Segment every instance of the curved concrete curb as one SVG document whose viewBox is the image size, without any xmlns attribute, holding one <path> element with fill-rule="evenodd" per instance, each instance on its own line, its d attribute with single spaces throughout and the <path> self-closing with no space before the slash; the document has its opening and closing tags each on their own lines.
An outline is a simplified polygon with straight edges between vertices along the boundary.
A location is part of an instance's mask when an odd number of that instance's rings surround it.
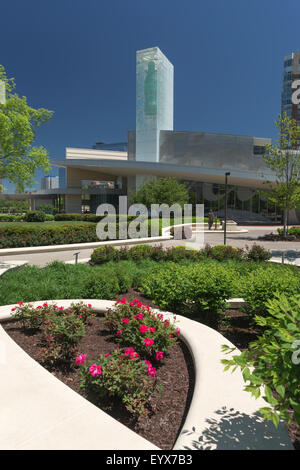
<svg viewBox="0 0 300 470">
<path fill-rule="evenodd" d="M 1 400 L 4 418 L 0 433 L 0 449 L 135 449 L 158 449 L 152 444 L 126 428 L 83 398 L 54 377 L 16 345 L 0 326 L 0 334 L 7 350 L 7 361 L 0 365 L 1 371 Z M 247 392 L 243 392 L 244 382 L 239 370 L 232 374 L 223 371 L 221 345 L 234 346 L 213 329 L 194 321 L 181 316 L 176 316 L 176 322 L 181 331 L 181 338 L 187 345 L 192 355 L 195 368 L 195 385 L 191 405 L 181 432 L 174 446 L 175 450 L 222 449 L 289 449 L 293 449 L 285 425 L 281 422 L 277 430 L 272 423 L 263 421 L 257 413 L 258 409 L 266 404 L 262 397 L 256 400 Z M 91 303 L 96 312 L 103 313 L 114 305 L 114 301 L 84 299 L 86 303 Z M 11 308 L 17 305 L 0 306 L 0 321 L 11 317 Z M 52 301 L 67 308 L 73 302 L 77 302 L 82 299 Z M 174 316 L 171 312 L 163 312 L 171 321 Z M 35 307 L 45 301 L 31 302 Z"/>
<path fill-rule="evenodd" d="M 91 249 L 106 245 L 119 246 L 137 244 L 151 243 L 165 241 L 172 239 L 171 235 L 162 235 L 162 236 L 142 238 L 130 239 L 123 239 L 84 243 L 69 244 L 59 245 L 52 245 L 29 247 L 10 248 L 0 249 L 0 255 L 4 256 L 14 254 L 16 255 L 21 254 L 26 254 L 61 251 L 68 251 L 80 249 Z"/>
<path fill-rule="evenodd" d="M 183 227 L 185 226 L 196 225 L 199 229 L 192 232 L 196 233 L 211 233 L 215 234 L 219 233 L 224 235 L 224 230 L 220 229 L 215 230 L 215 229 L 208 230 L 208 224 L 206 223 L 187 223 L 185 224 L 180 224 L 163 228 L 162 229 L 162 236 L 165 236 L 170 235 L 170 229 L 174 227 Z M 235 234 L 242 233 L 248 233 L 247 229 L 230 230 L 230 228 L 229 227 L 226 231 L 226 233 L 237 233 Z"/>
</svg>

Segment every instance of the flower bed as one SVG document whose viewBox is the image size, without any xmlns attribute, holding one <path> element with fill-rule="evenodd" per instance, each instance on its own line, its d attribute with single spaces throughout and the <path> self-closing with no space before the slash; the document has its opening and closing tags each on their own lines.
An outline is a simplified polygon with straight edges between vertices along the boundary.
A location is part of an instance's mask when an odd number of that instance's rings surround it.
<svg viewBox="0 0 300 470">
<path fill-rule="evenodd" d="M 117 338 L 113 328 L 107 329 L 109 321 L 102 316 L 94 316 L 89 307 L 83 304 L 73 304 L 72 308 L 65 309 L 45 303 L 34 309 L 21 303 L 14 311 L 15 319 L 3 324 L 4 328 L 23 349 L 42 364 L 58 378 L 77 392 L 88 398 L 114 417 L 162 449 L 171 449 L 177 437 L 187 406 L 191 369 L 191 359 L 184 345 L 178 343 L 176 330 L 170 324 L 166 326 L 162 318 L 150 318 L 158 328 L 151 332 L 154 327 L 149 324 L 149 331 L 140 332 L 140 327 L 149 323 L 151 310 L 138 301 L 128 304 L 123 299 L 117 308 L 112 311 L 114 325 L 119 328 L 116 317 L 125 311 L 131 322 L 122 322 L 123 330 L 133 328 L 135 322 L 136 329 L 143 340 L 152 339 L 149 344 L 147 353 L 139 349 L 139 344 L 129 347 L 124 338 Z M 167 336 L 171 341 L 172 347 L 164 347 L 160 342 L 163 336 Z M 139 319 L 135 319 L 136 310 L 143 311 L 145 315 L 141 324 Z M 155 343 L 160 344 L 160 349 L 156 351 Z M 162 386 L 161 394 L 157 393 Z M 164 329 L 159 332 L 159 326 Z M 169 337 L 173 332 L 174 338 Z"/>
</svg>

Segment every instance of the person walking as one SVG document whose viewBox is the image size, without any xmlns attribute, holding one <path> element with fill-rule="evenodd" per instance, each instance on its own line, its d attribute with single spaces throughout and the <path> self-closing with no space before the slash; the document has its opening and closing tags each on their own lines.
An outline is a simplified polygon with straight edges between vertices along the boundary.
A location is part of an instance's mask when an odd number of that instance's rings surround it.
<svg viewBox="0 0 300 470">
<path fill-rule="evenodd" d="M 211 208 L 208 215 L 208 222 L 209 230 L 211 230 L 211 228 L 214 222 L 215 216 Z"/>
</svg>

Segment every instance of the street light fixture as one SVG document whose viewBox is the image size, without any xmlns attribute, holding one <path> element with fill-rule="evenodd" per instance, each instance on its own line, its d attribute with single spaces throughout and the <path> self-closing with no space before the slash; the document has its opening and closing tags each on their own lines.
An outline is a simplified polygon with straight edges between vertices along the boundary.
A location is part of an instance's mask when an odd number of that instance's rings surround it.
<svg viewBox="0 0 300 470">
<path fill-rule="evenodd" d="M 226 245 L 226 234 L 227 216 L 227 179 L 229 175 L 230 177 L 230 172 L 226 172 L 225 175 L 225 201 L 224 218 L 224 245 Z"/>
</svg>

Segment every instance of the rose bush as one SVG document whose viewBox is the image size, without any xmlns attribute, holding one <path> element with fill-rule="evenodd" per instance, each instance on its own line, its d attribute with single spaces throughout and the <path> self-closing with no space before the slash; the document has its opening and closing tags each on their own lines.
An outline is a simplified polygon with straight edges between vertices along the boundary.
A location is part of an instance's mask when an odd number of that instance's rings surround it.
<svg viewBox="0 0 300 470">
<path fill-rule="evenodd" d="M 89 399 L 96 404 L 104 397 L 120 398 L 125 407 L 128 411 L 135 416 L 139 416 L 148 413 L 146 405 L 152 395 L 162 389 L 158 386 L 155 377 L 155 368 L 153 368 L 151 363 L 140 358 L 138 353 L 132 348 L 125 349 L 116 349 L 110 354 L 102 354 L 95 362 L 91 361 L 86 361 L 86 354 L 81 354 L 76 359 L 76 364 L 80 367 L 79 374 L 81 382 L 81 388 Z"/>
<path fill-rule="evenodd" d="M 134 348 L 142 355 L 146 357 L 151 358 L 157 361 L 161 360 L 170 347 L 175 344 L 180 333 L 170 321 L 164 318 L 163 313 L 156 313 L 148 306 L 143 304 L 137 299 L 129 303 L 126 298 L 117 301 L 116 307 L 107 311 L 105 315 L 106 323 L 108 327 L 116 336 L 116 340 L 120 343 Z"/>
</svg>

